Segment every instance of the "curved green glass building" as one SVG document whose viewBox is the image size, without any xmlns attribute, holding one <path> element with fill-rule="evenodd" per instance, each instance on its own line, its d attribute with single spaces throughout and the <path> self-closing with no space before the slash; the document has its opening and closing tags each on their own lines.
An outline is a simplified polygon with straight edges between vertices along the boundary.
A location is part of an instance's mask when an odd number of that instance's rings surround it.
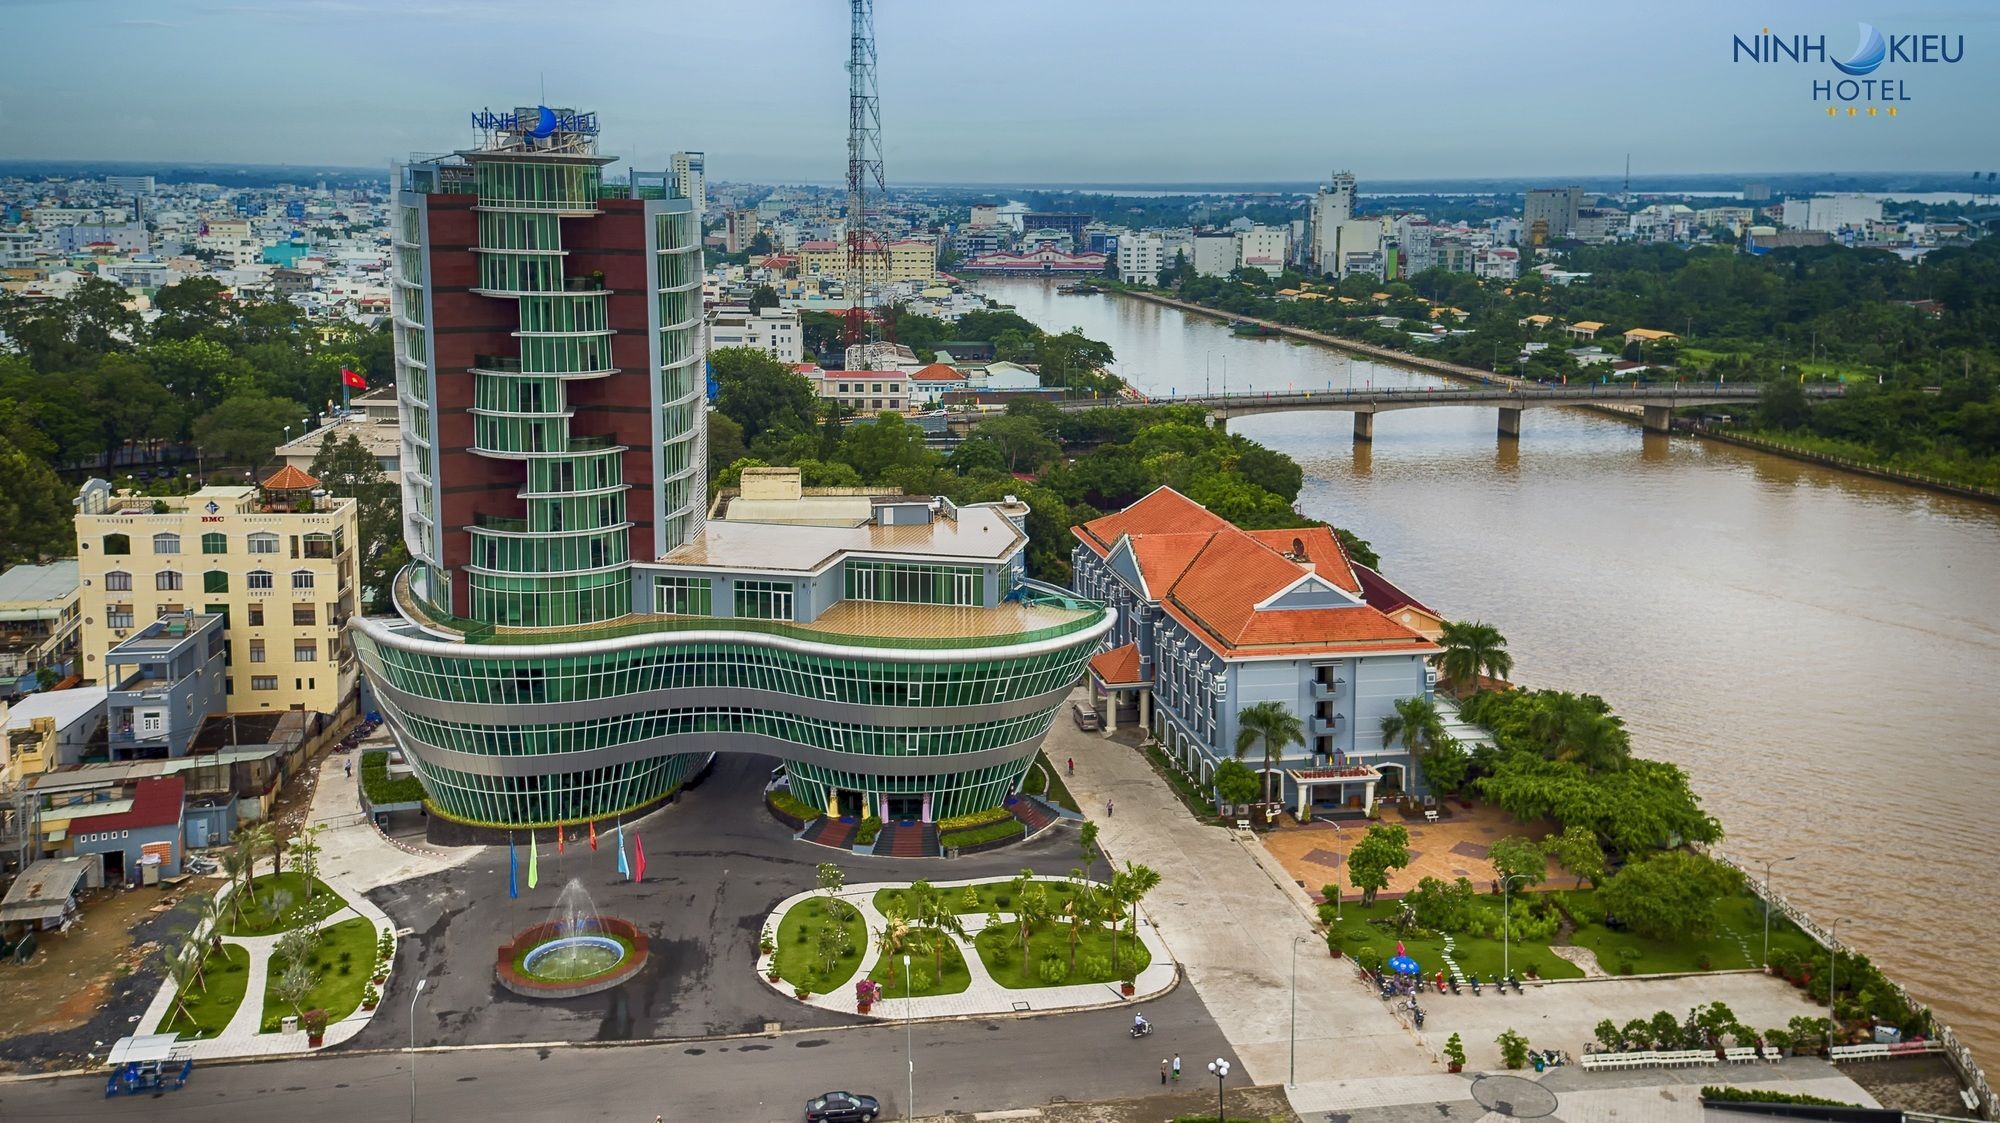
<svg viewBox="0 0 2000 1123">
<path fill-rule="evenodd" d="M 959 507 L 941 498 L 805 492 L 794 469 L 751 469 L 740 492 L 707 500 L 699 221 L 663 173 L 633 173 L 629 184 L 605 183 L 592 114 L 537 108 L 475 115 L 475 147 L 398 170 L 394 327 L 404 430 L 405 535 L 413 559 L 394 587 L 397 616 L 357 620 L 354 642 L 383 713 L 440 815 L 465 823 L 510 827 L 585 821 L 642 808 L 668 795 L 712 752 L 764 753 L 787 760 L 793 796 L 832 812 L 930 820 L 996 805 L 1017 787 L 1058 707 L 1113 624 L 1108 608 L 1024 578 L 1026 506 L 1012 501 Z"/>
</svg>

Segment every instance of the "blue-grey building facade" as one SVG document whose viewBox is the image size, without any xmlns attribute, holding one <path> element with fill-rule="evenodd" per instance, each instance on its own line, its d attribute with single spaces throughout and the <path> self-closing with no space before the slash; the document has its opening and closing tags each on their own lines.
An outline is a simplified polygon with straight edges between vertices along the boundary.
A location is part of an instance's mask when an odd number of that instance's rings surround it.
<svg viewBox="0 0 2000 1123">
<path fill-rule="evenodd" d="M 226 649 L 223 616 L 199 613 L 178 613 L 161 617 L 111 649 L 105 657 L 106 712 L 109 757 L 115 761 L 183 757 L 206 715 L 227 711 Z"/>
</svg>

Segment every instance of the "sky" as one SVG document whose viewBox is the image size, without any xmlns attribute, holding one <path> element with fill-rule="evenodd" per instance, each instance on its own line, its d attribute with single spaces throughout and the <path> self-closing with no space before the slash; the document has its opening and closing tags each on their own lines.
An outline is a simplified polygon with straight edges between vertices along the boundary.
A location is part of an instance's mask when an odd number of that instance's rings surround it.
<svg viewBox="0 0 2000 1123">
<path fill-rule="evenodd" d="M 1320 180 L 1336 168 L 1382 179 L 1618 174 L 1629 152 L 1635 173 L 1941 171 L 1995 162 L 2000 125 L 2000 2 L 1625 0 L 1435 0 L 1417 5 L 1345 0 L 876 0 L 886 177 L 894 183 L 1144 184 Z M 508 0 L 0 0 L 0 158 L 377 166 L 470 144 L 469 110 L 546 103 L 598 112 L 602 149 L 632 167 L 661 169 L 675 149 L 705 150 L 710 180 L 837 183 L 845 163 L 847 6 L 844 0 L 589 0 L 561 3 Z M 1732 36 L 1824 34 L 1828 56 L 1849 58 L 1863 22 L 1893 35 L 1965 37 L 1958 64 L 1888 61 L 1870 78 L 1898 82 L 1905 100 L 1857 99 L 1862 116 L 1828 118 L 1812 82 L 1844 78 L 1830 63 L 1732 62 Z"/>
</svg>

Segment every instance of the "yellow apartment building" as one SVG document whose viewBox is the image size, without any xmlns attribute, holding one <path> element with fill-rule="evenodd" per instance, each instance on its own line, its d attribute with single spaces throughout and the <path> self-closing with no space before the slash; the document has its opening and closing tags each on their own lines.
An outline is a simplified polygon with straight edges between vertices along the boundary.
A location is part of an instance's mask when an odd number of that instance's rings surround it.
<svg viewBox="0 0 2000 1123">
<path fill-rule="evenodd" d="M 889 284 L 906 281 L 928 282 L 936 275 L 937 243 L 929 238 L 910 238 L 888 242 L 886 253 L 876 251 L 866 254 L 863 261 L 865 282 L 869 284 Z M 838 279 L 845 275 L 847 257 L 844 243 L 836 241 L 815 241 L 801 244 L 799 248 L 799 276 L 805 278 L 820 276 Z"/>
<path fill-rule="evenodd" d="M 105 480 L 88 480 L 75 503 L 82 613 L 82 676 L 101 679 L 106 652 L 145 624 L 167 613 L 186 610 L 224 615 L 226 622 L 227 703 L 232 713 L 290 709 L 335 714 L 356 688 L 359 666 L 345 640 L 344 624 L 358 612 L 359 584 L 356 502 L 320 494 L 316 479 L 289 465 L 256 486 L 209 486 L 187 496 L 157 498 L 114 493 Z"/>
</svg>

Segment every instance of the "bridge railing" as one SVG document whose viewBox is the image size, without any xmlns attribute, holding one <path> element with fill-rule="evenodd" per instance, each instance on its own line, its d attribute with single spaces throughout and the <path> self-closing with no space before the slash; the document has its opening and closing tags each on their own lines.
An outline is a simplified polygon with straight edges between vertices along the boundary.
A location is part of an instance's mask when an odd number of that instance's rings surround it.
<svg viewBox="0 0 2000 1123">
<path fill-rule="evenodd" d="M 1699 382 L 1645 383 L 1615 386 L 1599 384 L 1565 385 L 1495 383 L 1482 387 L 1342 387 L 1249 391 L 1225 393 L 1153 395 L 1140 399 L 1080 399 L 1063 402 L 1064 407 L 1078 409 L 1125 406 L 1187 404 L 1212 406 L 1238 404 L 1302 404 L 1332 400 L 1349 401 L 1535 398 L 1566 401 L 1673 399 L 1679 397 L 1754 401 L 1762 397 L 1760 385 Z M 1807 387 L 1808 398 L 1843 397 L 1844 387 Z"/>
</svg>

